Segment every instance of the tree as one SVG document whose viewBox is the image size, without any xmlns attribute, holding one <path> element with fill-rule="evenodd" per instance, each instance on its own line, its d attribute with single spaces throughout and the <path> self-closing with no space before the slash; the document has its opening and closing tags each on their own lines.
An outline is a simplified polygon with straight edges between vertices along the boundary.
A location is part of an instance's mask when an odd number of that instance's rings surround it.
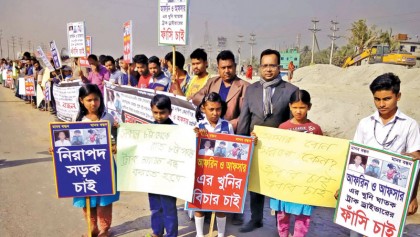
<svg viewBox="0 0 420 237">
<path fill-rule="evenodd" d="M 350 31 L 351 31 L 351 35 L 349 39 L 349 44 L 352 46 L 356 47 L 357 51 L 357 53 L 362 53 L 364 49 L 369 48 L 371 47 L 374 42 L 375 39 L 377 39 L 377 35 L 376 26 L 374 26 L 374 25 L 369 28 L 366 23 L 366 20 L 361 19 L 357 21 L 352 23 Z"/>
</svg>

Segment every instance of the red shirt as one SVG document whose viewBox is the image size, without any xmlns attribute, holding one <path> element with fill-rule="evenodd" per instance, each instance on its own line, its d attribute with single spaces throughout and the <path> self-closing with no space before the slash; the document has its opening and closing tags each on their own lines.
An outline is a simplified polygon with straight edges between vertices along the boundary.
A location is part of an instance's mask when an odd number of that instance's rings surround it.
<svg viewBox="0 0 420 237">
<path fill-rule="evenodd" d="M 145 76 L 141 75 L 137 86 L 139 88 L 148 88 L 150 79 L 152 76 L 153 75 L 149 73 L 149 74 Z"/>
<path fill-rule="evenodd" d="M 316 124 L 308 120 L 308 122 L 304 124 L 293 124 L 290 119 L 280 125 L 279 128 L 282 129 L 286 129 L 301 132 L 310 133 L 318 135 L 323 135 L 323 133 L 319 125 Z"/>
</svg>

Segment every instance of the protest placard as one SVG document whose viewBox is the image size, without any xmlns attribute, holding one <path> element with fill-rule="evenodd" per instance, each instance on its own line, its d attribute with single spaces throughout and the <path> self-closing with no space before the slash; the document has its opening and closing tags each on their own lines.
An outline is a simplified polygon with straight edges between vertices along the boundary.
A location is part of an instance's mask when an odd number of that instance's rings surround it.
<svg viewBox="0 0 420 237">
<path fill-rule="evenodd" d="M 14 84 L 12 83 L 14 83 L 12 75 L 12 71 L 7 71 L 6 76 L 6 87 L 12 88 L 12 89 L 14 88 Z"/>
<path fill-rule="evenodd" d="M 356 231 L 364 235 L 372 237 L 376 236 L 381 237 L 385 236 L 389 237 L 402 236 L 403 230 L 414 182 L 418 172 L 418 162 L 414 162 L 411 158 L 381 150 L 361 145 L 351 142 L 346 162 L 341 184 L 339 200 L 335 211 L 334 222 L 345 227 Z"/>
<path fill-rule="evenodd" d="M 164 45 L 186 45 L 188 41 L 189 15 L 189 0 L 181 1 L 159 0 L 158 13 L 158 34 L 159 44 Z"/>
<path fill-rule="evenodd" d="M 123 59 L 126 63 L 130 63 L 132 62 L 133 54 L 132 56 L 133 48 L 132 22 L 131 20 L 126 22 L 123 25 Z"/>
<path fill-rule="evenodd" d="M 35 94 L 35 90 L 34 77 L 29 77 L 25 78 L 25 95 L 28 96 L 34 96 Z"/>
<path fill-rule="evenodd" d="M 37 48 L 37 52 L 43 63 L 50 71 L 54 71 L 55 70 L 51 63 L 50 62 L 40 46 Z"/>
<path fill-rule="evenodd" d="M 157 94 L 153 90 L 113 85 L 107 82 L 104 87 L 104 99 L 107 110 L 117 121 L 127 123 L 153 123 L 154 120 L 152 114 L 150 106 L 151 99 Z M 160 94 L 165 94 L 171 99 L 172 107 L 172 114 L 170 116 L 174 123 L 187 125 L 191 126 L 195 126 L 196 122 L 195 115 L 195 108 L 193 104 L 185 100 L 185 97 L 174 97 L 173 94 L 161 92 Z"/>
<path fill-rule="evenodd" d="M 58 198 L 73 197 L 83 197 L 115 194 L 114 169 L 111 153 L 110 130 L 109 121 L 104 122 L 54 123 L 50 123 L 50 128 L 51 144 L 53 148 L 54 173 L 56 182 L 57 194 Z"/>
<path fill-rule="evenodd" d="M 286 201 L 316 206 L 335 207 L 336 201 L 334 198 L 334 194 L 339 186 L 349 144 L 349 141 L 340 139 L 293 131 L 259 126 L 255 126 L 255 131 L 259 140 L 251 167 L 249 190 L 255 192 L 274 198 Z"/>
<path fill-rule="evenodd" d="M 86 56 L 86 46 L 85 27 L 85 23 L 83 22 L 69 22 L 71 23 L 67 23 L 67 32 L 68 46 L 69 56 L 72 57 L 82 57 Z"/>
<path fill-rule="evenodd" d="M 59 69 L 60 67 L 61 69 L 62 65 L 60 54 L 58 49 L 57 48 L 55 41 L 54 40 L 50 42 L 50 48 L 55 68 Z"/>
<path fill-rule="evenodd" d="M 90 36 L 86 36 L 86 56 L 79 58 L 79 62 L 81 67 L 90 67 L 90 65 L 87 59 L 87 57 L 91 54 L 92 46 L 92 37 Z"/>
<path fill-rule="evenodd" d="M 80 84 L 77 82 L 72 82 L 70 83 L 65 83 L 55 84 L 53 88 L 53 92 L 54 98 L 56 102 L 56 110 L 58 119 L 65 121 L 72 121 L 76 117 L 79 110 L 79 103 L 78 99 Z"/>
<path fill-rule="evenodd" d="M 253 151 L 253 140 L 249 137 L 239 136 L 224 134 L 209 133 L 207 137 L 199 136 L 197 144 L 197 155 L 195 179 L 193 197 L 193 201 L 186 203 L 186 209 L 191 210 L 197 210 L 238 213 L 243 213 L 245 202 L 248 183 L 248 177 Z"/>
<path fill-rule="evenodd" d="M 180 125 L 148 124 L 130 124 L 124 123 L 120 125 L 118 137 L 117 180 L 117 186 L 119 191 L 133 191 L 167 195 L 179 198 L 188 201 L 192 201 L 192 196 L 194 184 L 196 146 L 195 146 L 196 136 L 192 128 Z"/>
<path fill-rule="evenodd" d="M 19 88 L 18 86 L 19 91 L 19 95 L 25 96 L 26 94 L 26 87 L 25 78 L 21 77 L 23 78 L 18 78 Z"/>
</svg>

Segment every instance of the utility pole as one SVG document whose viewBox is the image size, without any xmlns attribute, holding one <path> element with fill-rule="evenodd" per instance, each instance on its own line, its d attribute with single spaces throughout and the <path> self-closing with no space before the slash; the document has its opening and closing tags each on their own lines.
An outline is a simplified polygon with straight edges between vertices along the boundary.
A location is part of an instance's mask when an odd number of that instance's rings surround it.
<svg viewBox="0 0 420 237">
<path fill-rule="evenodd" d="M 238 72 L 237 74 L 239 75 L 241 71 L 240 72 L 241 68 L 241 45 L 244 41 L 243 39 L 243 35 L 239 34 L 238 36 L 238 40 L 236 41 L 238 44 Z"/>
<path fill-rule="evenodd" d="M 332 35 L 328 35 L 328 37 L 332 40 L 331 43 L 330 62 L 329 60 L 329 63 L 331 66 L 332 62 L 334 48 L 334 41 L 339 38 L 340 38 L 340 36 L 336 36 L 335 33 L 336 32 L 340 29 L 336 27 L 338 26 L 336 25 L 340 24 L 336 21 L 331 20 L 331 24 L 334 25 L 330 28 L 332 32 Z"/>
<path fill-rule="evenodd" d="M 16 37 L 14 36 L 11 37 L 12 43 L 13 54 L 13 58 L 14 60 L 16 56 L 15 52 L 15 48 L 16 44 L 15 43 Z"/>
<path fill-rule="evenodd" d="M 301 38 L 301 34 L 299 33 L 296 38 L 296 44 L 295 49 L 296 47 L 298 53 L 300 50 Z"/>
<path fill-rule="evenodd" d="M 320 21 L 315 19 L 314 19 L 312 20 L 313 24 L 313 28 L 309 29 L 313 34 L 313 38 L 311 54 L 311 65 L 314 64 L 314 55 L 315 41 L 316 41 L 318 48 L 318 52 L 319 50 L 319 48 L 318 43 L 316 37 L 316 32 L 321 31 L 321 29 L 318 29 L 316 24 Z"/>
<path fill-rule="evenodd" d="M 21 37 L 19 37 L 19 42 L 21 53 L 22 55 L 23 53 L 23 38 Z"/>
<path fill-rule="evenodd" d="M 0 57 L 3 58 L 2 43 L 2 30 L 0 30 Z"/>
<path fill-rule="evenodd" d="M 251 47 L 250 63 L 250 65 L 252 65 L 253 55 L 253 46 L 256 45 L 256 34 L 252 33 L 250 35 L 250 40 L 249 44 Z"/>
</svg>

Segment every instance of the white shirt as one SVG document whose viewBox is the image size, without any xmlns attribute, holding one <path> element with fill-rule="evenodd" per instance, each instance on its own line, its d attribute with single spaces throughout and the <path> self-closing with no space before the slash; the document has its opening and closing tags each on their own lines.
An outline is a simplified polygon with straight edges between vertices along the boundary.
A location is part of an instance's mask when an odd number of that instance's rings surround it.
<svg viewBox="0 0 420 237">
<path fill-rule="evenodd" d="M 56 141 L 55 142 L 55 146 L 57 147 L 66 146 L 70 146 L 73 144 L 69 143 L 71 142 L 67 140 L 61 141 L 62 140 L 58 140 Z"/>
<path fill-rule="evenodd" d="M 200 149 L 199 151 L 199 155 L 212 156 L 214 155 L 213 151 L 210 149 L 207 150 L 207 151 L 204 149 Z"/>
<path fill-rule="evenodd" d="M 383 124 L 378 111 L 360 121 L 355 134 L 353 141 L 359 143 L 376 148 L 390 151 L 401 154 L 402 153 L 411 153 L 420 150 L 420 132 L 418 123 L 413 119 L 404 114 L 398 109 L 393 119 L 386 124 Z M 376 123 L 376 130 L 374 134 L 375 127 Z M 385 137 L 389 134 L 387 138 Z"/>
<path fill-rule="evenodd" d="M 198 123 L 197 123 L 196 127 L 199 127 L 199 124 L 202 124 L 206 128 L 208 132 L 213 133 L 223 133 L 221 132 L 222 126 L 222 121 L 224 121 L 228 122 L 228 126 L 229 134 L 234 134 L 233 126 L 226 120 L 219 118 L 219 119 L 215 127 L 212 127 L 210 123 L 207 119 L 208 118 L 205 118 Z M 225 133 L 227 132 L 222 132 Z"/>
<path fill-rule="evenodd" d="M 348 166 L 348 170 L 349 169 L 353 171 L 359 172 L 360 173 L 364 173 L 365 171 L 363 167 L 359 165 L 357 168 L 355 164 L 351 164 Z"/>
</svg>

